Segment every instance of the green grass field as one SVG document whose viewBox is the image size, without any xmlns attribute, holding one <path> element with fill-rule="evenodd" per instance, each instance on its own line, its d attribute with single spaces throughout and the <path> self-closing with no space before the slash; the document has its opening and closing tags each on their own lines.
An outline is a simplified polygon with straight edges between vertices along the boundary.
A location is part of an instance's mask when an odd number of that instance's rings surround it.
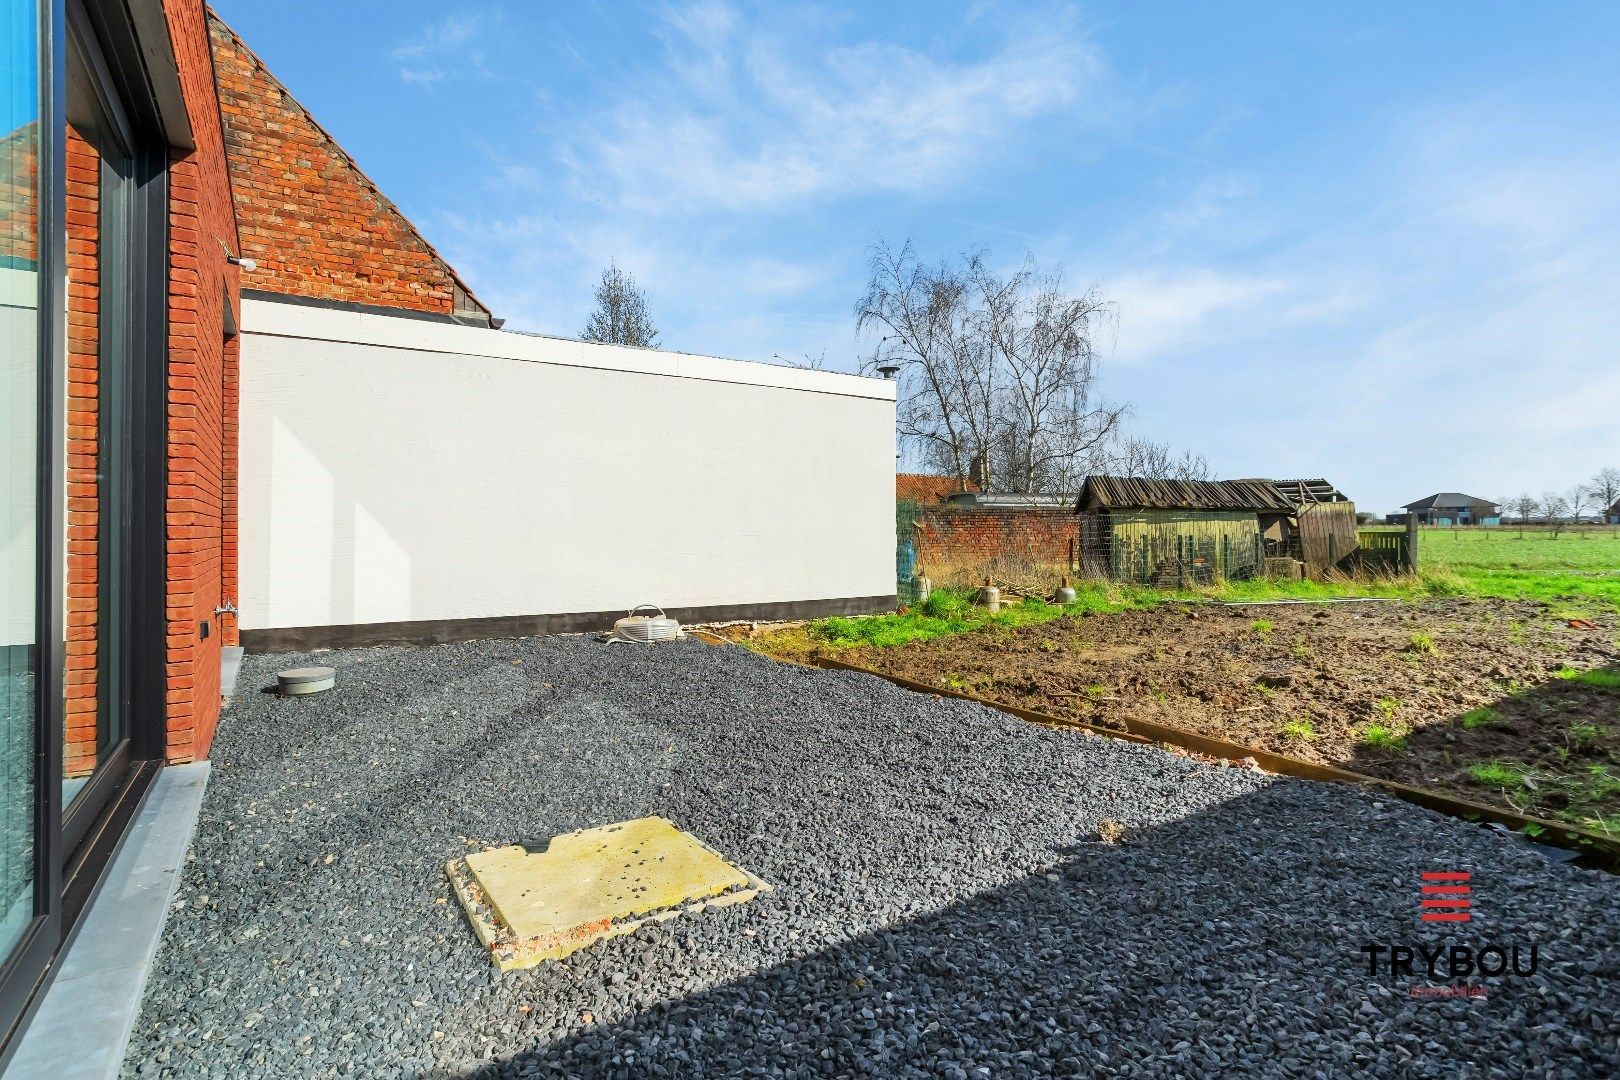
<svg viewBox="0 0 1620 1080">
<path fill-rule="evenodd" d="M 1568 529 L 1556 538 L 1544 529 L 1506 527 L 1465 529 L 1427 528 L 1419 531 L 1420 568 L 1432 584 L 1454 579 L 1457 592 L 1471 595 L 1543 600 L 1576 599 L 1594 600 L 1620 608 L 1620 527 Z"/>
<path fill-rule="evenodd" d="M 1518 529 L 1509 527 L 1467 529 L 1421 528 L 1419 544 L 1423 565 L 1456 570 L 1513 570 L 1620 575 L 1620 527 L 1567 530 L 1555 538 L 1542 529 Z"/>
</svg>

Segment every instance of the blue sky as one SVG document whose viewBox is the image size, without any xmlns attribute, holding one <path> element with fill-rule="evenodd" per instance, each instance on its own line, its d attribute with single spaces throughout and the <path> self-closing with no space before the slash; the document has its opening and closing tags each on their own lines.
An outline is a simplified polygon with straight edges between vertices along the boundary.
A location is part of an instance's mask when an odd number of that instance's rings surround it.
<svg viewBox="0 0 1620 1080">
<path fill-rule="evenodd" d="M 1364 508 L 1382 511 L 1442 489 L 1492 497 L 1565 488 L 1620 460 L 1620 3 L 1395 3 L 782 4 L 214 0 L 220 13 L 513 327 L 575 336 L 584 325 L 597 273 L 612 258 L 642 281 L 666 347 L 755 359 L 825 354 L 830 367 L 853 369 L 861 352 L 851 316 L 874 239 L 913 240 L 930 257 L 982 246 L 1010 266 L 1028 252 L 1118 300 L 1120 321 L 1103 370 L 1110 396 L 1132 403 L 1139 433 L 1206 453 L 1220 476 L 1328 475 Z"/>
</svg>

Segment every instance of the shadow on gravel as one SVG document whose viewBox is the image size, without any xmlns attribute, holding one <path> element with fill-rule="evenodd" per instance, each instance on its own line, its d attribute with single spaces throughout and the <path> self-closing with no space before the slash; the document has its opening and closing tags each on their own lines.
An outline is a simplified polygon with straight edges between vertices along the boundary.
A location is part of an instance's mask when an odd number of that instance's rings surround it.
<svg viewBox="0 0 1620 1080">
<path fill-rule="evenodd" d="M 1422 1075 L 1517 1072 L 1532 1060 L 1555 1075 L 1620 1075 L 1620 1049 L 1605 1029 L 1616 1001 L 1602 979 L 1617 972 L 1605 942 L 1620 929 L 1615 909 L 1575 883 L 1563 898 L 1547 895 L 1545 863 L 1528 847 L 1481 835 L 1477 845 L 1438 818 L 1369 800 L 1361 791 L 1329 787 L 1302 812 L 1298 785 L 1276 784 L 1191 817 L 1135 833 L 1120 844 L 1077 844 L 1054 869 L 960 901 L 938 912 L 786 961 L 763 960 L 759 974 L 652 1006 L 620 1022 L 586 1027 L 573 1036 L 461 1072 L 469 1080 L 550 1075 L 1071 1075 L 1121 1071 L 1137 1075 L 1334 1075 L 1361 1069 Z M 1459 981 L 1369 974 L 1363 944 L 1480 942 L 1541 944 L 1541 966 L 1532 978 L 1464 979 L 1489 990 L 1487 1000 L 1414 1000 L 1410 987 Z M 1419 921 L 1419 873 L 1430 869 L 1471 870 L 1475 876 L 1475 919 L 1469 928 L 1432 927 Z M 1387 844 L 1357 843 L 1339 826 L 1340 814 L 1359 818 L 1354 828 L 1387 830 Z M 777 894 L 743 907 L 737 929 L 766 923 L 748 912 L 793 899 Z M 1455 861 L 1458 849 L 1495 853 L 1488 864 Z"/>
</svg>

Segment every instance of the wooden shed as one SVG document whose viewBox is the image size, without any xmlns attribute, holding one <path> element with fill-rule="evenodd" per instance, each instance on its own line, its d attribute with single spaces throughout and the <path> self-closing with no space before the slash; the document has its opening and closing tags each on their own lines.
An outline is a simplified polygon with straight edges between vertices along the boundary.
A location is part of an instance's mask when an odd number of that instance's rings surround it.
<svg viewBox="0 0 1620 1080">
<path fill-rule="evenodd" d="M 1304 562 L 1307 575 L 1316 577 L 1341 564 L 1358 549 L 1358 528 L 1355 505 L 1326 479 L 1275 480 L 1275 486 L 1296 506 L 1295 529 L 1298 540 L 1298 551 L 1289 553 Z"/>
<path fill-rule="evenodd" d="M 1264 570 L 1268 532 L 1285 543 L 1296 508 L 1269 480 L 1185 481 L 1094 475 L 1085 480 L 1078 501 L 1083 570 L 1087 575 L 1168 587 L 1256 577 Z"/>
<path fill-rule="evenodd" d="M 1272 480 L 1186 481 L 1095 475 L 1085 480 L 1077 504 L 1080 526 L 1081 566 L 1088 576 L 1170 587 L 1252 578 L 1265 572 L 1268 559 L 1282 560 L 1281 565 L 1317 578 L 1352 554 L 1356 546 L 1355 505 L 1324 480 Z"/>
</svg>

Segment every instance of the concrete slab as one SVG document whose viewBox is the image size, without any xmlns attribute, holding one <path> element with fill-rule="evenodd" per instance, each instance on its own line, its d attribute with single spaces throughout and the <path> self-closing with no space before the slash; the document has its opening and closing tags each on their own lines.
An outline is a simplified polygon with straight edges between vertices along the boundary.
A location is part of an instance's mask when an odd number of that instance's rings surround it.
<svg viewBox="0 0 1620 1080">
<path fill-rule="evenodd" d="M 244 648 L 238 647 L 224 647 L 221 651 L 221 697 L 227 701 L 233 696 L 242 661 L 245 654 Z"/>
<path fill-rule="evenodd" d="M 167 767 L 159 777 L 60 966 L 5 1073 L 5 1080 L 98 1080 L 117 1077 L 138 1012 L 145 984 L 195 827 L 209 772 L 208 762 Z"/>
<path fill-rule="evenodd" d="M 502 971 L 528 967 L 567 955 L 596 941 L 630 932 L 647 922 L 745 901 L 771 887 L 729 861 L 664 818 L 650 817 L 556 836 L 544 851 L 531 852 L 518 845 L 489 849 L 448 864 L 447 872 L 495 966 Z"/>
</svg>

